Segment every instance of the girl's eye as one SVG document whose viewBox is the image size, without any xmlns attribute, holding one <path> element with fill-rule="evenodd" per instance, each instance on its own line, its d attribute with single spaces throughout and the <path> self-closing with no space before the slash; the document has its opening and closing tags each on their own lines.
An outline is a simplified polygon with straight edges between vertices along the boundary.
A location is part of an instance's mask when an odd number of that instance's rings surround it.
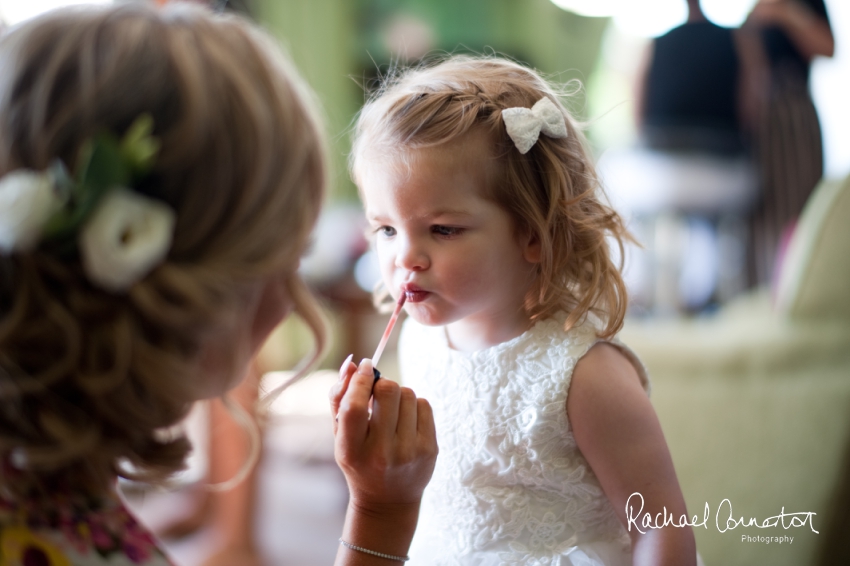
<svg viewBox="0 0 850 566">
<path fill-rule="evenodd" d="M 380 226 L 374 231 L 378 234 L 385 237 L 390 237 L 395 235 L 395 229 L 391 227 L 387 226 Z"/>
<path fill-rule="evenodd" d="M 440 236 L 449 237 L 458 236 L 463 232 L 463 228 L 440 225 L 434 225 L 431 229 L 432 233 L 436 234 Z"/>
</svg>

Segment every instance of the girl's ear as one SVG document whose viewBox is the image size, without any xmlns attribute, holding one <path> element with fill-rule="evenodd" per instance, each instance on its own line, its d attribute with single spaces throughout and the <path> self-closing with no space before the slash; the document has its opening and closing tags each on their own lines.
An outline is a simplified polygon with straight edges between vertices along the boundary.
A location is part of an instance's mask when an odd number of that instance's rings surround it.
<svg viewBox="0 0 850 566">
<path fill-rule="evenodd" d="M 530 230 L 525 234 L 524 234 L 521 240 L 523 247 L 523 256 L 526 261 L 536 264 L 541 262 L 541 245 L 539 236 L 534 231 Z"/>
</svg>

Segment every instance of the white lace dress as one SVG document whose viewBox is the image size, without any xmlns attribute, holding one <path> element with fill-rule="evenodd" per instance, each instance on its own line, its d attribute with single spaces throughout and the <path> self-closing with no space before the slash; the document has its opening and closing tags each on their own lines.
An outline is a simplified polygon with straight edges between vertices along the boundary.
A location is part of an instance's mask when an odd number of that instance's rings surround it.
<svg viewBox="0 0 850 566">
<path fill-rule="evenodd" d="M 484 566 L 511 565 L 534 566 L 623 566 L 631 564 L 630 540 L 589 465 L 577 448 L 566 413 L 566 402 L 572 373 L 577 361 L 598 341 L 593 321 L 564 332 L 563 315 L 541 322 L 517 338 L 473 354 L 450 350 L 443 327 L 425 327 L 408 318 L 401 333 L 400 352 L 402 381 L 431 402 L 434 409 L 440 451 L 434 475 L 424 495 L 419 525 L 410 552 L 411 564 L 423 566 Z M 646 371 L 631 351 L 615 342 L 634 363 L 647 390 Z"/>
</svg>

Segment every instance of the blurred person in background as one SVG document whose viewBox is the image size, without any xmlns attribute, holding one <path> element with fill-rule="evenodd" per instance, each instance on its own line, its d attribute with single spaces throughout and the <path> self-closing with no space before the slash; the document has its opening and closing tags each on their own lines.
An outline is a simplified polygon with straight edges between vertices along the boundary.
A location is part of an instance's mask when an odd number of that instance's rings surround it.
<svg viewBox="0 0 850 566">
<path fill-rule="evenodd" d="M 664 151 L 694 151 L 725 155 L 741 155 L 745 148 L 739 107 L 740 65 L 734 30 L 721 27 L 709 21 L 702 11 L 699 0 L 688 0 L 688 18 L 686 22 L 652 41 L 648 66 L 638 90 L 637 120 L 642 140 L 649 148 Z"/>
<path fill-rule="evenodd" d="M 781 242 L 790 232 L 807 199 L 823 174 L 823 145 L 820 125 L 808 84 L 812 59 L 818 55 L 830 57 L 834 54 L 834 41 L 824 0 L 759 0 L 744 23 L 744 29 L 751 32 L 746 55 L 759 70 L 752 78 L 756 83 L 755 96 L 749 103 L 754 110 L 756 155 L 759 169 L 761 198 L 753 214 L 749 268 L 750 284 L 759 285 L 770 283 Z"/>
<path fill-rule="evenodd" d="M 636 85 L 636 121 L 641 145 L 629 154 L 641 183 L 626 182 L 612 188 L 634 202 L 635 219 L 648 242 L 649 258 L 639 251 L 635 261 L 650 261 L 653 298 L 643 297 L 659 315 L 684 309 L 694 313 L 730 298 L 745 288 L 744 239 L 747 232 L 745 222 L 757 188 L 751 157 L 746 115 L 747 59 L 741 56 L 742 42 L 740 30 L 718 26 L 707 19 L 698 0 L 687 0 L 688 14 L 686 22 L 650 42 Z"/>
</svg>

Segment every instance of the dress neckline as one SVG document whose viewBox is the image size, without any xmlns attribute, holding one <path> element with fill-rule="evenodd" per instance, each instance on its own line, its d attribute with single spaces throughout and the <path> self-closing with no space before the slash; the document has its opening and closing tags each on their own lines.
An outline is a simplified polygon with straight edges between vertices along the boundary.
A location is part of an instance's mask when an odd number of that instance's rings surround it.
<svg viewBox="0 0 850 566">
<path fill-rule="evenodd" d="M 487 359 L 517 347 L 530 340 L 542 330 L 554 323 L 563 326 L 568 314 L 562 310 L 553 315 L 536 321 L 527 329 L 517 336 L 489 347 L 472 351 L 464 351 L 455 349 L 451 346 L 447 333 L 447 326 L 441 326 L 434 328 L 441 346 L 451 356 L 468 360 Z M 581 323 L 573 327 L 577 328 Z"/>
</svg>

